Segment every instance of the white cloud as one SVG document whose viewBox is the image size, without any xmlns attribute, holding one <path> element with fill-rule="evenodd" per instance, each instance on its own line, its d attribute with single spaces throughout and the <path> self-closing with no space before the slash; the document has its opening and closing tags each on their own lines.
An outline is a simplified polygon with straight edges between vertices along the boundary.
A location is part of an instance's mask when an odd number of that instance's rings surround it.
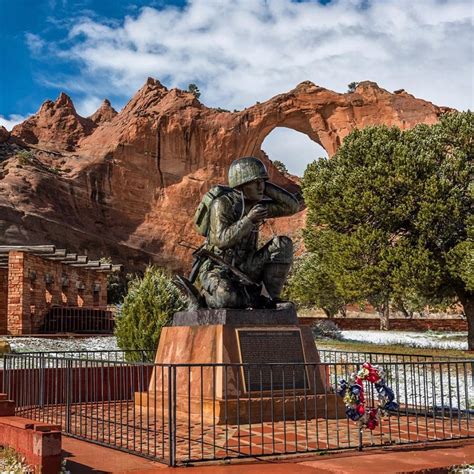
<svg viewBox="0 0 474 474">
<path fill-rule="evenodd" d="M 27 117 L 28 116 L 23 116 L 16 114 L 10 114 L 8 118 L 2 115 L 0 115 L 0 126 L 4 126 L 7 130 L 11 131 L 12 128 L 16 125 L 24 121 Z"/>
<path fill-rule="evenodd" d="M 305 134 L 283 127 L 277 127 L 266 137 L 262 144 L 262 148 L 272 161 L 278 160 L 284 163 L 290 173 L 298 176 L 302 176 L 308 164 L 321 157 L 329 156 L 322 146 L 314 142 Z"/>
<path fill-rule="evenodd" d="M 25 35 L 26 42 L 28 46 L 28 47 L 32 53 L 37 54 L 41 53 L 42 50 L 45 45 L 45 41 L 39 36 L 35 34 L 27 32 Z"/>
<path fill-rule="evenodd" d="M 87 96 L 74 105 L 78 114 L 84 117 L 87 117 L 93 114 L 100 106 L 103 100 L 94 96 Z"/>
<path fill-rule="evenodd" d="M 190 82 L 197 83 L 202 93 L 201 100 L 208 105 L 240 109 L 292 88 L 301 81 L 308 80 L 337 91 L 345 91 L 351 81 L 372 80 L 388 90 L 403 88 L 418 97 L 460 109 L 474 108 L 472 58 L 473 54 L 472 5 L 470 0 L 384 0 L 334 0 L 325 6 L 313 1 L 293 3 L 288 0 L 191 0 L 183 10 L 168 5 L 162 9 L 144 8 L 137 14 L 125 17 L 121 23 L 81 17 L 69 31 L 69 47 L 50 45 L 62 58 L 79 61 L 83 74 L 69 83 L 74 91 L 74 83 L 82 90 L 87 83 L 91 94 L 103 97 L 113 95 L 130 96 L 143 84 L 147 76 L 154 76 L 168 86 L 186 88 Z"/>
</svg>

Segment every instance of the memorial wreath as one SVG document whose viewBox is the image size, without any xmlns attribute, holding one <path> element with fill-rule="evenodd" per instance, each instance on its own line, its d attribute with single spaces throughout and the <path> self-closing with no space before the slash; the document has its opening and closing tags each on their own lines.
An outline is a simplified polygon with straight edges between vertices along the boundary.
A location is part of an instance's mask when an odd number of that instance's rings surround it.
<svg viewBox="0 0 474 474">
<path fill-rule="evenodd" d="M 395 401 L 395 396 L 393 390 L 387 386 L 385 379 L 385 371 L 379 366 L 374 366 L 367 362 L 365 362 L 357 373 L 353 373 L 350 377 L 349 381 L 342 379 L 338 382 L 337 392 L 339 396 L 343 397 L 346 408 L 345 412 L 348 418 L 354 421 L 358 421 L 362 429 L 364 427 L 370 430 L 374 430 L 379 423 L 380 416 L 386 412 L 392 410 L 398 410 L 399 406 Z M 379 403 L 377 407 L 366 408 L 363 382 L 365 381 L 372 383 L 376 389 Z"/>
</svg>

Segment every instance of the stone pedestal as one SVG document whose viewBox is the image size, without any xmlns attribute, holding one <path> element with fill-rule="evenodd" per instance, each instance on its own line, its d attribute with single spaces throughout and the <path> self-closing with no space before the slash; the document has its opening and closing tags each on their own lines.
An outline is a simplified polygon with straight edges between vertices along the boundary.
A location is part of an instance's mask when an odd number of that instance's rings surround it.
<svg viewBox="0 0 474 474">
<path fill-rule="evenodd" d="M 208 309 L 177 313 L 174 317 L 172 326 L 163 328 L 155 361 L 156 366 L 151 379 L 148 393 L 136 394 L 136 403 L 153 410 L 167 411 L 170 385 L 175 388 L 177 416 L 219 424 L 229 424 L 318 417 L 333 418 L 344 413 L 344 406 L 328 386 L 326 373 L 323 367 L 317 365 L 320 361 L 310 328 L 299 326 L 295 309 L 292 304 L 276 310 L 254 309 L 250 310 Z M 271 367 L 258 365 L 271 363 L 276 364 Z M 165 364 L 173 364 L 172 369 Z"/>
</svg>

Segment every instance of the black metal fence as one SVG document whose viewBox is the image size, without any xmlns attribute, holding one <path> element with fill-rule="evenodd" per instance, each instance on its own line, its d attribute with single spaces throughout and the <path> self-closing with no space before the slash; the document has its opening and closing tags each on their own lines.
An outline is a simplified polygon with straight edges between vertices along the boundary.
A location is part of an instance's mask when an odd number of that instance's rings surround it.
<svg viewBox="0 0 474 474">
<path fill-rule="evenodd" d="M 82 307 L 52 306 L 45 315 L 43 323 L 39 330 L 40 333 L 62 333 L 66 332 L 77 333 L 99 333 L 112 334 L 115 326 L 115 316 L 113 312 L 104 308 Z"/>
<path fill-rule="evenodd" d="M 223 364 L 159 365 L 148 362 L 127 362 L 127 358 L 137 360 L 150 358 L 146 352 L 96 351 L 89 352 L 9 354 L 5 356 L 4 389 L 15 402 L 17 415 L 61 425 L 65 434 L 151 458 L 173 465 L 242 457 L 278 456 L 288 454 L 394 445 L 474 437 L 474 394 L 473 361 L 460 359 L 434 360 L 430 357 L 376 354 L 360 359 L 357 354 L 338 351 L 320 351 L 322 362 L 318 364 Z M 383 366 L 387 384 L 392 388 L 399 408 L 385 412 L 374 429 L 370 430 L 347 418 L 345 404 L 335 391 L 340 378 L 348 379 L 366 361 Z M 364 382 L 366 409 L 378 405 L 377 391 L 372 383 Z"/>
</svg>

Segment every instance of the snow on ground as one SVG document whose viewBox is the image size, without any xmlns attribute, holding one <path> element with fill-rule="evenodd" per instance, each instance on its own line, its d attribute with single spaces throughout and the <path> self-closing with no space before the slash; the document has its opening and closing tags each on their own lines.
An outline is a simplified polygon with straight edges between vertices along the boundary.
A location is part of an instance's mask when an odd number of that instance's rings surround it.
<svg viewBox="0 0 474 474">
<path fill-rule="evenodd" d="M 390 344 L 400 344 L 409 347 L 447 349 L 452 349 L 467 350 L 467 332 L 433 332 L 429 331 L 425 332 L 389 331 L 363 330 L 343 330 L 342 335 L 345 340 L 368 342 L 381 345 Z"/>
<path fill-rule="evenodd" d="M 368 342 L 379 345 L 392 344 L 399 344 L 410 347 L 467 350 L 467 332 L 409 332 L 405 331 L 345 330 L 341 333 L 345 340 Z M 74 351 L 88 351 L 101 350 L 106 351 L 119 350 L 114 336 L 104 336 L 102 337 L 63 337 L 47 338 L 25 337 L 4 337 L 9 343 L 13 352 Z"/>
<path fill-rule="evenodd" d="M 77 337 L 61 338 L 17 337 L 5 337 L 3 339 L 8 341 L 13 352 L 36 352 L 59 351 L 96 351 L 94 350 L 106 351 L 119 350 L 114 336 L 104 336 L 102 337 L 87 337 L 75 338 Z"/>
</svg>

